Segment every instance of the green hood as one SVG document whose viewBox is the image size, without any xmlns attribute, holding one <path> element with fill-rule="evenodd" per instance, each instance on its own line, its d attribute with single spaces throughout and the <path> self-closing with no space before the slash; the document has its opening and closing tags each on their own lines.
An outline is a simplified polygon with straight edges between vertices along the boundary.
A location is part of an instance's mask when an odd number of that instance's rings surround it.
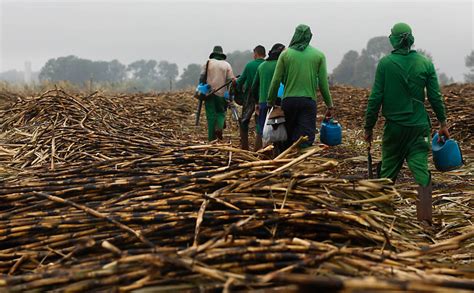
<svg viewBox="0 0 474 293">
<path fill-rule="evenodd" d="M 411 30 L 410 26 L 404 23 L 396 23 L 391 30 L 391 34 L 389 38 L 391 44 L 394 49 L 392 53 L 407 55 L 410 51 L 410 49 L 414 42 L 414 37 Z"/>
<path fill-rule="evenodd" d="M 303 51 L 309 44 L 311 40 L 312 36 L 311 30 L 310 30 L 309 26 L 302 24 L 301 24 L 296 27 L 295 32 L 290 43 L 289 47 L 291 48 L 299 51 Z"/>
</svg>

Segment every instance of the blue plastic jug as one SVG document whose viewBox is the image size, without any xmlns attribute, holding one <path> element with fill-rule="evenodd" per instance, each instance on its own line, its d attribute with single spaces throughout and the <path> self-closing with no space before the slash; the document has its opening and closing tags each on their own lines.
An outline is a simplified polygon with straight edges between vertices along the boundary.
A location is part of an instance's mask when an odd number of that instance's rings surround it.
<svg viewBox="0 0 474 293">
<path fill-rule="evenodd" d="M 200 93 L 198 94 L 207 95 L 210 91 L 210 85 L 208 84 L 199 83 L 199 84 L 196 89 L 196 92 Z"/>
<path fill-rule="evenodd" d="M 277 95 L 278 98 L 282 98 L 284 93 L 284 86 L 281 82 L 280 84 Z"/>
<path fill-rule="evenodd" d="M 442 137 L 443 139 L 438 143 L 439 136 L 437 132 L 432 139 L 432 146 L 433 158 L 436 169 L 440 171 L 450 171 L 458 168 L 462 166 L 463 162 L 461 150 L 458 144 L 455 140 L 451 139 L 446 140 Z"/>
<path fill-rule="evenodd" d="M 338 145 L 341 144 L 342 140 L 342 128 L 340 124 L 335 120 L 331 118 L 332 119 L 324 119 L 321 126 L 320 133 L 320 138 L 321 142 L 327 145 L 332 146 Z"/>
</svg>

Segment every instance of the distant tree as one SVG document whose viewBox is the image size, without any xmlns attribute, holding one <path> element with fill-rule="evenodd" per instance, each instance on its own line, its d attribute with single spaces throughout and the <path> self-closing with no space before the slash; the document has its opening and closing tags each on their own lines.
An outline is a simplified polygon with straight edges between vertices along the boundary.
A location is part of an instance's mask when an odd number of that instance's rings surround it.
<svg viewBox="0 0 474 293">
<path fill-rule="evenodd" d="M 346 53 L 343 58 L 341 62 L 333 71 L 331 78 L 332 81 L 341 84 L 353 84 L 354 75 L 356 62 L 359 57 L 359 52 L 352 50 Z"/>
<path fill-rule="evenodd" d="M 185 89 L 187 88 L 194 87 L 198 82 L 201 72 L 201 66 L 197 64 L 190 64 L 185 68 L 184 69 L 182 75 L 181 73 L 180 79 L 177 83 L 177 87 L 181 89 Z"/>
<path fill-rule="evenodd" d="M 159 79 L 165 81 L 163 82 L 168 83 L 169 89 L 172 90 L 172 85 L 176 83 L 176 79 L 179 73 L 177 64 L 173 63 L 169 63 L 168 61 L 161 61 L 158 65 L 158 73 Z"/>
<path fill-rule="evenodd" d="M 368 87 L 372 86 L 373 82 L 374 82 L 375 72 L 377 64 L 376 60 L 368 54 L 366 50 L 362 50 L 360 55 L 355 64 L 354 74 L 353 79 L 353 85 L 359 87 Z"/>
<path fill-rule="evenodd" d="M 432 62 L 434 61 L 432 54 L 426 50 L 422 49 L 417 49 L 416 51 L 420 54 L 421 54 L 427 58 Z"/>
<path fill-rule="evenodd" d="M 240 75 L 245 67 L 246 64 L 253 58 L 253 54 L 251 51 L 247 50 L 245 51 L 235 51 L 231 53 L 227 53 L 227 60 L 230 64 L 232 67 L 234 75 Z"/>
<path fill-rule="evenodd" d="M 109 81 L 114 82 L 122 82 L 126 80 L 127 74 L 126 72 L 127 66 L 126 66 L 118 61 L 118 60 L 114 59 L 108 63 L 107 74 Z"/>
<path fill-rule="evenodd" d="M 127 72 L 130 72 L 133 79 L 140 80 L 154 80 L 158 79 L 157 62 L 154 60 L 143 60 L 143 59 L 134 62 L 128 65 L 127 70 Z"/>
<path fill-rule="evenodd" d="M 438 80 L 440 85 L 446 85 L 454 83 L 454 79 L 452 77 L 448 77 L 444 72 L 442 72 L 438 74 Z"/>
<path fill-rule="evenodd" d="M 391 52 L 392 48 L 388 38 L 385 36 L 378 36 L 370 39 L 367 43 L 366 48 L 362 50 L 360 54 L 353 50 L 350 51 L 345 54 L 341 62 L 334 70 L 331 76 L 332 81 L 337 84 L 347 84 L 360 87 L 370 87 L 374 80 L 376 67 L 380 59 Z"/>
<path fill-rule="evenodd" d="M 169 79 L 175 80 L 177 77 L 179 73 L 177 64 L 173 63 L 169 63 L 168 61 L 160 61 L 160 62 L 158 65 L 158 72 L 160 76 L 164 78 Z"/>
<path fill-rule="evenodd" d="M 81 84 L 90 80 L 97 82 L 119 82 L 124 80 L 125 76 L 125 66 L 116 60 L 110 62 L 102 61 L 93 61 L 86 59 L 82 59 L 72 55 L 64 57 L 60 57 L 56 59 L 50 59 L 42 68 L 39 74 L 39 80 L 60 81 L 65 80 L 77 84 Z"/>
<path fill-rule="evenodd" d="M 43 67 L 40 72 L 40 79 L 43 80 L 57 81 L 66 80 L 74 83 L 79 84 L 83 83 L 89 80 L 93 77 L 94 73 L 92 69 L 92 61 L 84 59 L 81 59 L 75 56 L 71 55 L 64 57 L 60 57 L 56 59 L 50 59 Z"/>
<path fill-rule="evenodd" d="M 371 57 L 375 62 L 376 63 L 384 56 L 390 53 L 393 49 L 391 45 L 388 37 L 384 36 L 377 36 L 379 37 L 374 37 L 369 40 L 366 47 L 366 51 L 367 55 Z"/>
<path fill-rule="evenodd" d="M 466 67 L 468 67 L 470 72 L 464 75 L 465 77 L 465 81 L 468 83 L 474 83 L 474 50 L 472 51 L 471 51 L 470 55 L 466 56 L 465 59 L 465 63 Z"/>
<path fill-rule="evenodd" d="M 2 81 L 6 81 L 10 83 L 23 83 L 24 81 L 24 76 L 22 71 L 13 70 L 10 70 L 0 73 L 0 80 Z"/>
</svg>

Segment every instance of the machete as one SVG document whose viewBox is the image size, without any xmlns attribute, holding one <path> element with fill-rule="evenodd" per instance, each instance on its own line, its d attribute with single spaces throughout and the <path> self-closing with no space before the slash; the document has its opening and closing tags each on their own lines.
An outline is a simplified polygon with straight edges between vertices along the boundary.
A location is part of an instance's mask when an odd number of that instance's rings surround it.
<svg viewBox="0 0 474 293">
<path fill-rule="evenodd" d="M 373 179 L 372 161 L 371 150 L 371 144 L 370 142 L 367 148 L 367 159 L 368 177 L 369 179 Z"/>
</svg>

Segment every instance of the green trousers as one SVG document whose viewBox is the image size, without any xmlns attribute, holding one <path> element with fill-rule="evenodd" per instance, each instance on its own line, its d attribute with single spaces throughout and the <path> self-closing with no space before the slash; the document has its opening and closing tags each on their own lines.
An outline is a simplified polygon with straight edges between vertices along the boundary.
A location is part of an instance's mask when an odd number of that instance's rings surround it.
<svg viewBox="0 0 474 293">
<path fill-rule="evenodd" d="M 226 102 L 224 98 L 216 95 L 211 95 L 206 98 L 205 103 L 206 116 L 207 120 L 208 132 L 208 140 L 211 141 L 216 139 L 215 130 L 222 130 L 224 126 L 225 117 L 226 111 Z"/>
<path fill-rule="evenodd" d="M 422 186 L 428 186 L 430 179 L 430 174 L 428 170 L 428 153 L 430 149 L 429 140 L 430 134 L 430 130 L 429 126 L 413 127 L 402 126 L 392 122 L 385 122 L 382 144 L 382 164 L 380 176 L 384 178 L 389 178 L 395 181 L 404 162 L 406 160 L 409 168 L 416 182 Z"/>
</svg>

